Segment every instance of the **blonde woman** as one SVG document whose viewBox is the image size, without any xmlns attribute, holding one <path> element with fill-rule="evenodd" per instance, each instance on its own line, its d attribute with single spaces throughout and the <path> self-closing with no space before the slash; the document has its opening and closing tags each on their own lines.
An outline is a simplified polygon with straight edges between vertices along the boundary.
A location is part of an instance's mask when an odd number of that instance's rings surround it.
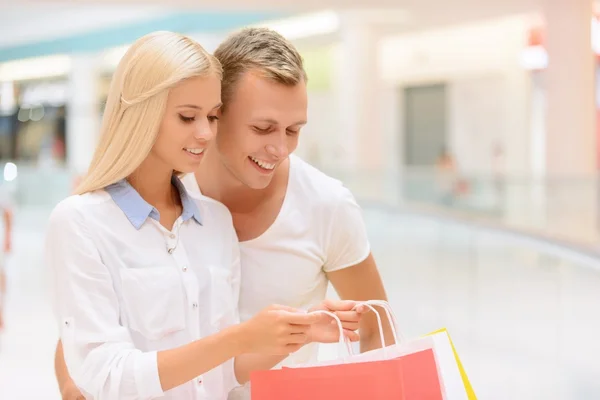
<svg viewBox="0 0 600 400">
<path fill-rule="evenodd" d="M 51 213 L 46 244 L 46 261 L 53 274 L 56 309 L 66 366 L 83 397 L 94 399 L 226 399 L 231 388 L 248 380 L 249 372 L 257 368 L 269 368 L 308 342 L 336 340 L 333 325 L 314 314 L 302 313 L 288 307 L 270 306 L 242 324 L 237 324 L 237 294 L 240 276 L 239 252 L 230 214 L 223 205 L 207 198 L 189 194 L 176 176 L 197 170 L 206 147 L 214 135 L 220 104 L 221 68 L 219 62 L 191 39 L 174 33 L 160 32 L 145 36 L 134 43 L 119 64 L 110 88 L 99 142 L 88 172 L 73 195 L 60 203 Z"/>
</svg>

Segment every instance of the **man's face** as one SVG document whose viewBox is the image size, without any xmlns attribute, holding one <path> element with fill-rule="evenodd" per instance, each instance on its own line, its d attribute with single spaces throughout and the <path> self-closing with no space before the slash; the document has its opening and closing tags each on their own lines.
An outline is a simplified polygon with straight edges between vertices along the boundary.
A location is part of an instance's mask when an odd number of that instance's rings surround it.
<svg viewBox="0 0 600 400">
<path fill-rule="evenodd" d="M 250 71 L 244 74 L 235 84 L 232 95 L 220 116 L 216 145 L 222 161 L 226 168 L 241 182 L 252 189 L 261 189 L 267 187 L 271 181 L 277 168 L 297 147 L 300 130 L 307 122 L 307 92 L 305 83 L 301 82 L 293 86 L 287 86 L 262 77 L 259 73 Z"/>
</svg>

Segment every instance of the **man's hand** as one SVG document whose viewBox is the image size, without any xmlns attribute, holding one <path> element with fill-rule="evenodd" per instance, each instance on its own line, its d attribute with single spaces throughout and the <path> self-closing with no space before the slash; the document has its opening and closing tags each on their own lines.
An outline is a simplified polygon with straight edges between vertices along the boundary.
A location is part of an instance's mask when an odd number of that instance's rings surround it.
<svg viewBox="0 0 600 400">
<path fill-rule="evenodd" d="M 344 334 L 350 341 L 358 341 L 360 338 L 357 332 L 362 314 L 369 310 L 363 306 L 356 307 L 357 302 L 353 301 L 331 300 L 327 299 L 309 310 L 309 312 L 323 310 L 335 313 L 342 323 Z M 339 328 L 336 321 L 326 314 L 322 314 L 319 322 L 312 325 L 308 334 L 308 342 L 331 343 L 339 341 Z"/>
</svg>

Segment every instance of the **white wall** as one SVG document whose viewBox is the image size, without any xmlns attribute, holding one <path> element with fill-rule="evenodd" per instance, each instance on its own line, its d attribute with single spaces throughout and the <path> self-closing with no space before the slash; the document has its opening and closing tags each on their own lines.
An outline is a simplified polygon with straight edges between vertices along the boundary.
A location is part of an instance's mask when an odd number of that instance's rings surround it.
<svg viewBox="0 0 600 400">
<path fill-rule="evenodd" d="M 61 3 L 46 4 L 38 2 L 24 5 L 12 4 L 10 9 L 0 7 L 0 48 L 7 47 L 68 36 L 96 29 L 117 26 L 137 21 L 159 17 L 173 11 L 173 8 L 167 6 L 147 5 L 93 4 L 77 5 L 70 3 L 59 4 Z"/>
<path fill-rule="evenodd" d="M 506 78 L 500 73 L 485 76 L 452 80 L 448 88 L 449 116 L 449 146 L 459 163 L 462 171 L 488 175 L 492 173 L 495 168 L 492 161 L 492 151 L 495 145 L 499 144 L 504 147 L 506 142 L 507 126 L 506 116 L 508 112 L 508 90 Z"/>
<path fill-rule="evenodd" d="M 312 164 L 320 167 L 329 168 L 335 167 L 336 161 L 340 159 L 343 151 L 343 143 L 339 143 L 339 131 L 335 123 L 335 117 L 331 110 L 332 100 L 333 96 L 331 91 L 309 91 L 308 98 L 308 123 L 302 130 L 296 154 Z"/>
<path fill-rule="evenodd" d="M 529 154 L 530 131 L 529 122 L 530 105 L 529 96 L 530 91 L 529 74 L 519 66 L 519 58 L 526 41 L 527 17 L 519 16 L 459 27 L 443 29 L 415 34 L 386 37 L 380 43 L 380 72 L 385 82 L 398 88 L 435 82 L 445 82 L 449 84 L 449 123 L 450 141 L 459 160 L 459 166 L 467 172 L 484 173 L 491 171 L 491 153 L 493 143 L 500 142 L 505 150 L 505 172 L 515 174 L 527 174 L 532 169 Z M 400 112 L 394 129 L 386 129 L 386 135 L 397 135 L 401 138 L 386 137 L 386 143 L 402 141 L 403 118 Z M 403 104 L 400 97 L 397 104 Z"/>
</svg>

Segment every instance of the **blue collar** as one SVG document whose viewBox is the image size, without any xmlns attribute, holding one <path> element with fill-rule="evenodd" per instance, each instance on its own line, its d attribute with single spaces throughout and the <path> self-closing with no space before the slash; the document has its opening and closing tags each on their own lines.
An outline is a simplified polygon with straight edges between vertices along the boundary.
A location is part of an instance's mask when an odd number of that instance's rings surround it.
<svg viewBox="0 0 600 400">
<path fill-rule="evenodd" d="M 144 200 L 140 195 L 130 184 L 126 179 L 122 180 L 106 187 L 105 189 L 123 212 L 134 227 L 139 230 L 148 217 L 160 222 L 160 215 L 158 210 Z M 179 192 L 183 210 L 181 217 L 184 222 L 192 218 L 198 223 L 202 225 L 201 215 L 197 205 L 189 195 L 181 181 L 174 175 L 171 181 Z"/>
</svg>

